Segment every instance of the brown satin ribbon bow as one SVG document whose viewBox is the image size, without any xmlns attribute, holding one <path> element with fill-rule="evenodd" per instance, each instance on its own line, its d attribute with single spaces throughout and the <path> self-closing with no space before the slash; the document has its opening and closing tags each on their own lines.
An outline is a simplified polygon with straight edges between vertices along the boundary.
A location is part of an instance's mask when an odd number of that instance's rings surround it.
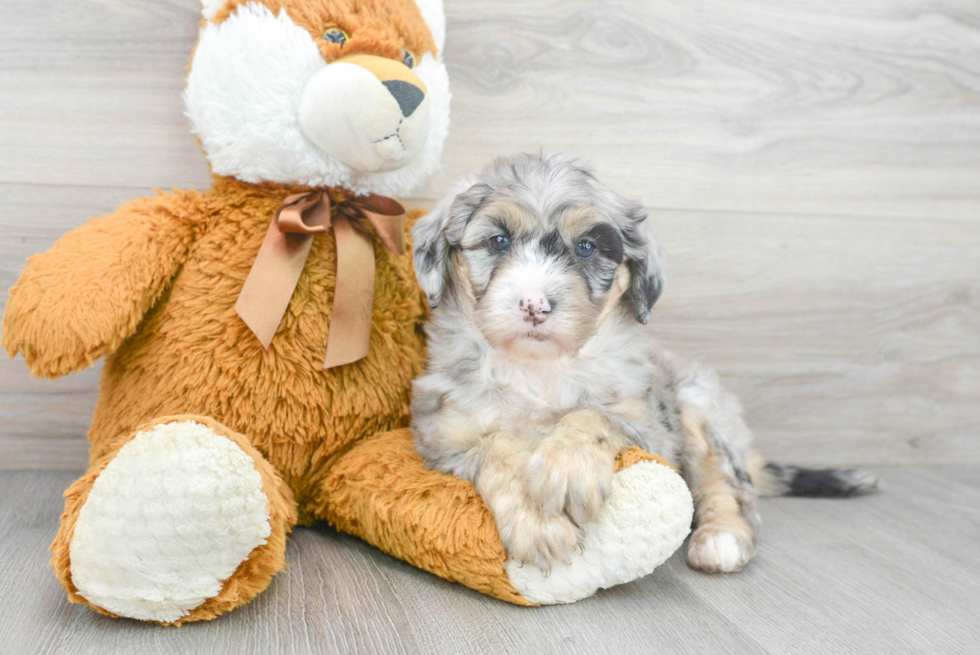
<svg viewBox="0 0 980 655">
<path fill-rule="evenodd" d="M 333 229 L 337 248 L 337 273 L 324 369 L 355 362 L 368 354 L 373 303 L 375 265 L 374 250 L 371 236 L 353 227 L 348 217 L 336 210 L 331 218 L 331 201 L 325 189 L 289 195 L 278 208 L 235 305 L 235 310 L 267 350 L 286 311 L 312 246 L 313 237 Z M 405 209 L 393 199 L 373 194 L 368 196 L 355 196 L 348 201 L 358 214 L 373 225 L 379 238 L 389 251 L 400 255 L 405 253 Z"/>
</svg>

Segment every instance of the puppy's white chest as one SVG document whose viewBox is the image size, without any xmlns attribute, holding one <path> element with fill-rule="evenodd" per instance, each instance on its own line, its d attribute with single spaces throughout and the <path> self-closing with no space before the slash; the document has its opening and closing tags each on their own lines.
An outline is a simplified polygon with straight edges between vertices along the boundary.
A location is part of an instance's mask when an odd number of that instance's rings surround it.
<svg viewBox="0 0 980 655">
<path fill-rule="evenodd" d="M 575 381 L 574 367 L 568 360 L 558 360 L 518 365 L 509 360 L 491 363 L 498 384 L 505 390 L 510 406 L 514 408 L 522 408 L 525 412 L 538 413 L 549 416 L 558 411 L 576 408 L 581 401 L 583 391 Z"/>
</svg>

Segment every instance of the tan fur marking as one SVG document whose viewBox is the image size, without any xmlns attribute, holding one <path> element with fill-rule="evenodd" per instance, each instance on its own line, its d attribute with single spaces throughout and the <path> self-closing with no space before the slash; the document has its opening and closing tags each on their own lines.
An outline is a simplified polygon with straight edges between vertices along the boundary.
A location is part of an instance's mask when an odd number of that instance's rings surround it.
<svg viewBox="0 0 980 655">
<path fill-rule="evenodd" d="M 685 456 L 685 470 L 695 503 L 695 523 L 698 527 L 691 538 L 689 549 L 689 560 L 693 565 L 708 571 L 723 570 L 715 563 L 701 559 L 696 560 L 695 553 L 711 537 L 720 533 L 731 534 L 736 540 L 744 561 L 740 562 L 735 570 L 745 565 L 755 552 L 756 534 L 742 514 L 737 492 L 733 487 L 728 476 L 723 472 L 717 461 L 717 455 L 710 447 L 704 428 L 704 418 L 697 412 L 685 407 L 680 414 Z"/>
<path fill-rule="evenodd" d="M 454 250 L 451 254 L 451 262 L 450 273 L 453 284 L 456 286 L 461 301 L 461 305 L 469 318 L 472 318 L 474 309 L 476 304 L 476 298 L 470 278 L 468 268 L 466 264 L 464 254 L 458 250 Z"/>
<path fill-rule="evenodd" d="M 592 227 L 600 223 L 611 224 L 610 220 L 591 207 L 573 207 L 564 211 L 558 219 L 557 223 L 562 233 L 571 238 L 576 238 Z"/>
<path fill-rule="evenodd" d="M 487 238 L 491 236 L 488 231 L 497 228 L 489 225 L 492 220 L 494 225 L 502 221 L 512 236 L 518 236 L 531 231 L 534 226 L 534 217 L 522 206 L 510 200 L 505 199 L 493 201 L 485 206 L 469 220 L 461 240 L 461 247 L 466 248 L 472 248 L 482 246 Z"/>
<path fill-rule="evenodd" d="M 598 329 L 613 312 L 619 308 L 620 302 L 623 296 L 629 288 L 630 280 L 630 276 L 627 263 L 623 262 L 617 270 L 615 279 L 596 321 L 596 329 Z"/>
<path fill-rule="evenodd" d="M 765 471 L 765 466 L 767 462 L 766 458 L 757 452 L 752 452 L 747 459 L 746 466 L 749 475 L 760 496 L 774 496 L 784 494 L 787 489 Z"/>
</svg>

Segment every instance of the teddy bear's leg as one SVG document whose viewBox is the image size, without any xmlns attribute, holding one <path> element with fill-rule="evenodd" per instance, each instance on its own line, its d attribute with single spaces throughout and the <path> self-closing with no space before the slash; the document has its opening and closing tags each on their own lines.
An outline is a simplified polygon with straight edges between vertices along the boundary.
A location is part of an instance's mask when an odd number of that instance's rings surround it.
<svg viewBox="0 0 980 655">
<path fill-rule="evenodd" d="M 630 581 L 652 572 L 682 544 L 689 531 L 694 510 L 691 496 L 681 476 L 659 459 L 634 447 L 620 454 L 609 499 L 595 520 L 585 525 L 583 545 L 568 564 L 556 564 L 548 575 L 536 566 L 509 559 L 498 536 L 494 518 L 469 482 L 427 468 L 414 449 L 411 431 L 406 429 L 372 436 L 359 444 L 340 459 L 322 486 L 318 514 L 343 531 L 357 535 L 385 551 L 423 569 L 508 602 L 525 605 L 573 602 L 591 595 L 597 590 Z"/>
<path fill-rule="evenodd" d="M 296 521 L 296 507 L 290 491 L 273 468 L 243 436 L 204 416 L 175 416 L 152 420 L 126 436 L 65 492 L 66 504 L 58 535 L 52 545 L 52 563 L 72 602 L 84 603 L 105 614 L 166 623 L 179 623 L 212 618 L 247 602 L 266 587 L 283 566 L 287 535 Z"/>
</svg>

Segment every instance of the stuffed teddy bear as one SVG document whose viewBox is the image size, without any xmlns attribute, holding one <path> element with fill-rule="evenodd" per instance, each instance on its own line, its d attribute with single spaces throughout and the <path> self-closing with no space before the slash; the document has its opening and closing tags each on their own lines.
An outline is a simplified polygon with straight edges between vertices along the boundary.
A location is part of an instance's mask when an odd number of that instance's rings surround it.
<svg viewBox="0 0 980 655">
<path fill-rule="evenodd" d="M 199 42 L 193 55 L 185 92 L 186 110 L 215 176 L 206 192 L 176 191 L 132 202 L 67 234 L 47 252 L 33 257 L 10 294 L 3 325 L 3 343 L 9 355 L 22 354 L 34 375 L 57 378 L 105 359 L 98 403 L 90 429 L 90 469 L 65 492 L 66 502 L 51 561 L 70 598 L 106 614 L 169 624 L 209 619 L 251 600 L 283 568 L 287 537 L 294 525 L 325 520 L 421 568 L 516 604 L 570 602 L 650 572 L 681 544 L 691 524 L 691 497 L 679 475 L 657 458 L 633 448 L 621 454 L 610 501 L 596 522 L 586 526 L 582 552 L 549 574 L 507 559 L 489 512 L 468 483 L 425 467 L 413 448 L 408 409 L 410 384 L 423 368 L 426 301 L 413 276 L 402 207 L 386 196 L 408 194 L 435 170 L 447 132 L 450 95 L 442 54 L 445 26 L 441 0 L 204 0 Z"/>
</svg>

